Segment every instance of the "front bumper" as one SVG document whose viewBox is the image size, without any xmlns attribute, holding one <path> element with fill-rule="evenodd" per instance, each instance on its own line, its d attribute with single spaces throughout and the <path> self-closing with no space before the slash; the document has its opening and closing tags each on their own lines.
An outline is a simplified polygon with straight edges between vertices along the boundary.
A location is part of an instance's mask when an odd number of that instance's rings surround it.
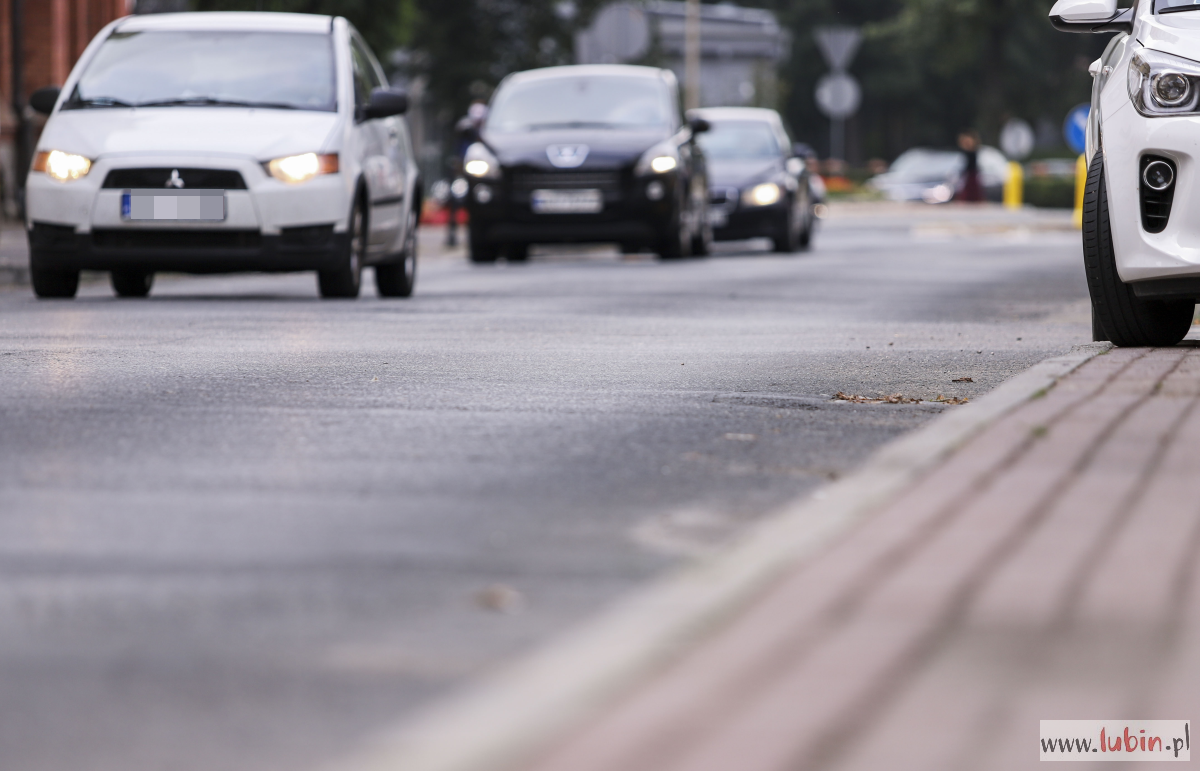
<svg viewBox="0 0 1200 771">
<path fill-rule="evenodd" d="M 724 241 L 779 237 L 786 234 L 789 200 L 785 197 L 775 204 L 764 206 L 745 207 L 738 203 L 735 209 L 723 208 L 720 202 L 713 200 L 710 204 L 710 221 L 713 225 L 713 236 L 715 240 Z"/>
<path fill-rule="evenodd" d="M 126 268 L 204 273 L 244 271 L 300 271 L 332 267 L 349 246 L 348 225 L 352 189 L 343 174 L 322 175 L 299 185 L 288 185 L 271 178 L 255 159 L 174 155 L 99 158 L 85 178 L 59 184 L 43 173 L 30 172 L 26 190 L 27 227 L 32 261 L 43 267 L 108 270 Z M 164 167 L 238 172 L 245 189 L 225 189 L 225 220 L 218 222 L 129 221 L 121 218 L 122 186 L 105 186 L 110 172 Z"/>
<path fill-rule="evenodd" d="M 282 272 L 334 269 L 343 263 L 350 247 L 350 233 L 335 233 L 332 226 L 311 226 L 283 229 L 279 235 L 264 235 L 258 230 L 212 229 L 94 229 L 86 233 L 78 233 L 72 227 L 35 222 L 28 231 L 32 265 L 45 269 L 94 270 L 130 269 L 192 273 L 221 273 L 245 271 Z"/>
<path fill-rule="evenodd" d="M 1133 283 L 1149 281 L 1200 277 L 1200 221 L 1192 214 L 1200 209 L 1200 184 L 1197 160 L 1200 156 L 1200 116 L 1152 118 L 1141 117 L 1124 96 L 1124 104 L 1103 117 L 1102 134 L 1109 216 L 1118 273 L 1123 281 Z M 1145 155 L 1165 156 L 1175 161 L 1177 170 L 1171 213 L 1165 229 L 1159 233 L 1149 233 L 1142 226 L 1139 173 L 1141 157 Z M 1141 288 L 1149 295 L 1158 291 L 1148 285 Z"/>
<path fill-rule="evenodd" d="M 631 168 L 615 170 L 579 170 L 572 172 L 549 172 L 543 169 L 507 169 L 499 180 L 471 179 L 467 202 L 472 237 L 490 243 L 582 243 L 605 242 L 650 244 L 676 229 L 682 198 L 682 187 L 675 173 L 635 178 Z M 534 213 L 531 201 L 532 191 L 541 188 L 564 190 L 577 189 L 600 189 L 604 197 L 601 212 L 581 214 Z M 647 186 L 656 182 L 662 187 L 662 197 L 654 201 L 646 194 Z M 482 187 L 488 195 L 479 194 Z"/>
</svg>

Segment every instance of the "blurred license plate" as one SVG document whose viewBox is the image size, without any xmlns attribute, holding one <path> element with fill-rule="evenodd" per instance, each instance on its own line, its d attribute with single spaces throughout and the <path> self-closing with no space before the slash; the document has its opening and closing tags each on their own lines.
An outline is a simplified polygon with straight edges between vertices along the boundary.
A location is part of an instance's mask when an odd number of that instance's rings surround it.
<svg viewBox="0 0 1200 771">
<path fill-rule="evenodd" d="M 584 190 L 533 190 L 531 197 L 531 205 L 534 213 L 558 214 L 577 213 L 600 213 L 603 209 L 603 196 L 601 190 L 591 189 Z"/>
<path fill-rule="evenodd" d="M 709 224 L 713 227 L 718 228 L 724 227 L 728 221 L 728 213 L 720 210 L 710 209 L 708 213 Z"/>
<path fill-rule="evenodd" d="M 121 215 L 123 220 L 196 221 L 224 221 L 225 215 L 225 190 L 180 190 L 134 189 L 124 191 L 121 202 Z"/>
</svg>

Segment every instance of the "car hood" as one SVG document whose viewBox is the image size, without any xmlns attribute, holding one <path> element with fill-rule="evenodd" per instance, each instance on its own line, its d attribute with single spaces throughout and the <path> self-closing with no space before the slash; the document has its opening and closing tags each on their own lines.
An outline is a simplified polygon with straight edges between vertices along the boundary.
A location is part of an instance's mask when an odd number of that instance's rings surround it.
<svg viewBox="0 0 1200 771">
<path fill-rule="evenodd" d="M 763 181 L 783 170 L 783 162 L 777 159 L 765 160 L 711 160 L 707 162 L 708 181 L 711 188 L 726 187 L 742 187 Z"/>
<path fill-rule="evenodd" d="M 1178 56 L 1195 61 L 1200 61 L 1200 10 L 1178 13 L 1155 15 L 1148 15 L 1138 31 L 1137 38 L 1146 48 Z"/>
<path fill-rule="evenodd" d="M 56 113 L 48 123 L 38 143 L 41 149 L 59 149 L 95 158 L 125 155 L 184 154 L 234 155 L 264 160 L 292 154 L 337 149 L 328 147 L 338 120 L 337 113 L 259 109 L 201 107 L 115 108 L 70 110 Z"/>
<path fill-rule="evenodd" d="M 558 145 L 584 145 L 589 149 L 581 168 L 599 169 L 625 167 L 636 162 L 646 150 L 667 139 L 669 135 L 661 131 L 580 130 L 576 129 L 514 133 L 483 132 L 483 141 L 497 157 L 502 166 L 529 166 L 545 169 L 555 169 L 548 159 L 547 148 Z"/>
</svg>

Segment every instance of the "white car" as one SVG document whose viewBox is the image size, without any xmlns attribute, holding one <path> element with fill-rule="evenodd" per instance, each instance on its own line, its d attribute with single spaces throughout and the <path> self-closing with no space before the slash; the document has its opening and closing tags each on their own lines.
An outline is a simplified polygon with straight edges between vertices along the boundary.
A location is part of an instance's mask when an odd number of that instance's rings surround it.
<svg viewBox="0 0 1200 771">
<path fill-rule="evenodd" d="M 1058 30 L 1085 32 L 1119 32 L 1091 68 L 1094 82 L 1087 137 L 1088 176 L 1084 202 L 1083 233 L 1085 266 L 1092 302 L 1093 338 L 1124 346 L 1174 345 L 1189 332 L 1200 291 L 1200 222 L 1190 215 L 1200 207 L 1200 34 L 1200 4 L 1194 0 L 1142 0 L 1130 9 L 1117 9 L 1118 0 L 1058 0 L 1049 15 Z"/>
<path fill-rule="evenodd" d="M 49 114 L 27 181 L 26 212 L 33 289 L 39 297 L 74 297 L 81 269 L 109 271 L 118 296 L 146 296 L 155 272 L 316 271 L 322 297 L 357 297 L 364 265 L 374 266 L 377 288 L 382 296 L 410 296 L 415 280 L 417 227 L 421 190 L 406 121 L 407 95 L 388 87 L 381 66 L 355 29 L 345 19 L 313 15 L 264 13 L 183 13 L 124 17 L 105 27 L 89 45 L 61 88 L 42 89 L 31 96 L 31 107 Z"/>
</svg>

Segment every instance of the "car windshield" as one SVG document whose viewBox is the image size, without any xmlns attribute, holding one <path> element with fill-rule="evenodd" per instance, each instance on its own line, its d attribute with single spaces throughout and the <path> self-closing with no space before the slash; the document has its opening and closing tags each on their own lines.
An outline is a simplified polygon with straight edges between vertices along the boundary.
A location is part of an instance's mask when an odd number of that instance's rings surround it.
<svg viewBox="0 0 1200 771">
<path fill-rule="evenodd" d="M 1156 0 L 1155 7 L 1155 11 L 1159 13 L 1166 13 L 1187 11 L 1194 10 L 1200 10 L 1200 0 Z"/>
<path fill-rule="evenodd" d="M 904 152 L 898 157 L 888 171 L 889 178 L 897 182 L 917 182 L 944 179 L 958 172 L 966 161 L 961 152 L 915 149 Z"/>
<path fill-rule="evenodd" d="M 709 131 L 698 135 L 698 142 L 706 157 L 713 160 L 762 160 L 779 158 L 781 154 L 773 128 L 767 123 L 762 121 L 713 121 Z"/>
<path fill-rule="evenodd" d="M 537 79 L 509 84 L 500 89 L 494 100 L 487 123 L 488 131 L 507 133 L 562 128 L 669 128 L 671 124 L 671 105 L 667 86 L 654 78 L 581 75 Z"/>
<path fill-rule="evenodd" d="M 327 34 L 255 32 L 162 32 L 115 32 L 104 43 L 83 73 L 64 109 L 75 109 L 92 107 L 222 105 L 336 112 L 335 72 L 331 39 Z"/>
</svg>

